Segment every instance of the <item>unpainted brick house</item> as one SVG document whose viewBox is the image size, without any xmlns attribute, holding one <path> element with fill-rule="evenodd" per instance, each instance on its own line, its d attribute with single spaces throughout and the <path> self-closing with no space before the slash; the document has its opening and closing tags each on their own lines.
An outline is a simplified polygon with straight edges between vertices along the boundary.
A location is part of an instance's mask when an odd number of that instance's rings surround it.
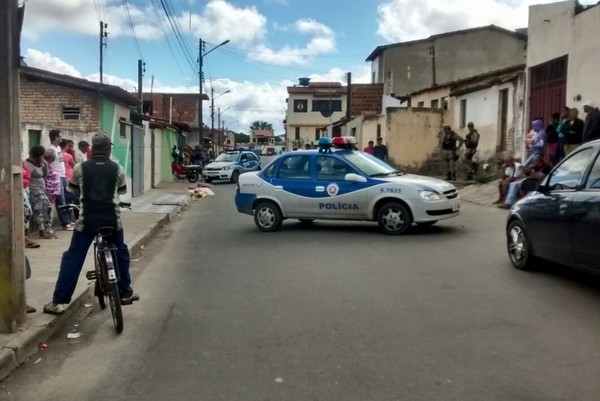
<svg viewBox="0 0 600 401">
<path fill-rule="evenodd" d="M 20 108 L 22 156 L 25 159 L 31 146 L 39 144 L 43 146 L 49 146 L 49 130 L 60 129 L 63 137 L 73 140 L 76 144 L 81 140 L 90 141 L 93 132 L 104 131 L 111 137 L 113 144 L 113 159 L 125 168 L 128 179 L 128 187 L 132 196 L 142 193 L 149 186 L 144 184 L 144 130 L 142 126 L 131 124 L 131 107 L 136 107 L 140 104 L 137 98 L 119 87 L 90 81 L 26 66 L 20 68 Z"/>
</svg>

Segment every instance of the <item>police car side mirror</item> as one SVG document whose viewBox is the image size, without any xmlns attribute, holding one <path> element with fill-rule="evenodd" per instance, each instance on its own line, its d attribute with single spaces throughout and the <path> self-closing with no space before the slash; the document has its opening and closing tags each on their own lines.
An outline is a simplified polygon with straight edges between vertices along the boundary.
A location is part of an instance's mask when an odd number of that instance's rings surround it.
<svg viewBox="0 0 600 401">
<path fill-rule="evenodd" d="M 364 177 L 360 175 L 353 173 L 349 173 L 345 175 L 345 181 L 359 183 L 366 183 L 367 181 L 368 180 Z"/>
</svg>

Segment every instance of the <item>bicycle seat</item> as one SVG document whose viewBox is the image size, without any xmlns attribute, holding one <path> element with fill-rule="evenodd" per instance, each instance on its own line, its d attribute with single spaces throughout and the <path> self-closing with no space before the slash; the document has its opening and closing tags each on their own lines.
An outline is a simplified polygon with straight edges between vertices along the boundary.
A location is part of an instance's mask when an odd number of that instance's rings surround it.
<svg viewBox="0 0 600 401">
<path fill-rule="evenodd" d="M 100 227 L 97 229 L 96 230 L 96 234 L 100 234 L 103 237 L 110 237 L 114 234 L 116 230 L 114 227 L 110 226 L 106 226 L 104 227 Z"/>
</svg>

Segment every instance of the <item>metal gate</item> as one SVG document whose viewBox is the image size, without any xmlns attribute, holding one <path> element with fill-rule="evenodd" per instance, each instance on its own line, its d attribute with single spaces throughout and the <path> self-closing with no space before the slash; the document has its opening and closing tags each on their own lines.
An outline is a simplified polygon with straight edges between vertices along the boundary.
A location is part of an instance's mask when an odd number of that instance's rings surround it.
<svg viewBox="0 0 600 401">
<path fill-rule="evenodd" d="M 136 196 L 141 195 L 144 191 L 144 148 L 145 150 L 144 141 L 144 131 L 142 127 L 134 125 L 132 128 L 131 143 L 132 165 L 132 196 Z"/>
<path fill-rule="evenodd" d="M 529 114 L 530 120 L 540 117 L 543 118 L 547 125 L 551 120 L 551 115 L 560 111 L 566 104 L 566 96 L 568 57 L 565 56 L 534 67 L 530 69 L 530 107 Z"/>
</svg>

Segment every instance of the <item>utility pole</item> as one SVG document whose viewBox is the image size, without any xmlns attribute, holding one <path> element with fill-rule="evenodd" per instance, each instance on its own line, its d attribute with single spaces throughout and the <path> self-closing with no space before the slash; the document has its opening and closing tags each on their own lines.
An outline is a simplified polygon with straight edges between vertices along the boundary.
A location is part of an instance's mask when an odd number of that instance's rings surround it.
<svg viewBox="0 0 600 401">
<path fill-rule="evenodd" d="M 214 89 L 215 88 L 211 87 L 211 134 L 211 138 L 213 145 L 213 150 L 216 155 L 217 151 L 217 150 L 215 146 L 214 123 Z"/>
<path fill-rule="evenodd" d="M 25 321 L 25 293 L 23 220 L 22 179 L 19 109 L 20 24 L 19 12 L 17 0 L 7 0 L 0 9 L 0 113 L 4 118 L 0 128 L 0 289 L 0 333 L 15 333 L 18 323 Z"/>
<path fill-rule="evenodd" d="M 199 56 L 198 60 L 199 66 L 199 91 L 198 114 L 199 140 L 199 143 L 202 144 L 203 142 L 203 55 L 204 42 L 200 37 L 199 42 Z"/>
<path fill-rule="evenodd" d="M 99 47 L 100 53 L 100 61 L 99 65 L 100 79 L 100 83 L 103 83 L 103 67 L 104 49 L 107 45 L 106 40 L 108 34 L 106 31 L 108 24 L 101 21 L 100 22 L 100 43 Z"/>
<path fill-rule="evenodd" d="M 145 63 L 140 58 L 138 61 L 138 98 L 140 102 L 138 109 L 138 113 L 143 113 L 143 92 L 142 88 L 143 82 L 143 74 L 145 71 Z"/>
<path fill-rule="evenodd" d="M 349 122 L 351 118 L 352 114 L 351 105 L 351 101 L 352 95 L 351 97 L 352 91 L 352 86 L 351 88 L 352 82 L 352 76 L 351 72 L 347 72 L 347 96 L 346 117 L 346 122 Z"/>
</svg>

